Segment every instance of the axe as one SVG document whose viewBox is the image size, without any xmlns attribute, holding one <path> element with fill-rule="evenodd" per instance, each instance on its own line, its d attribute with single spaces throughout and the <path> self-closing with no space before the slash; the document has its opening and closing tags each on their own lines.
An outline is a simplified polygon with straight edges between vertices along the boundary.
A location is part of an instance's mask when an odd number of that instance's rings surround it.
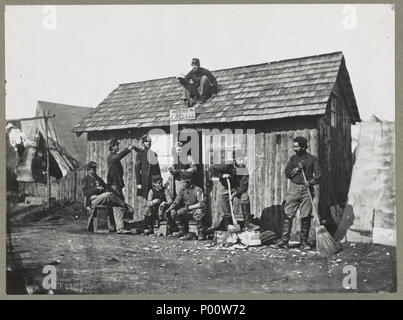
<svg viewBox="0 0 403 320">
<path fill-rule="evenodd" d="M 233 233 L 241 231 L 241 229 L 236 220 L 233 209 L 232 200 L 231 188 L 230 183 L 230 181 L 227 177 L 226 181 L 227 180 L 229 195 L 229 199 L 231 214 L 233 222 L 233 225 L 229 225 L 228 227 L 228 231 Z"/>
</svg>

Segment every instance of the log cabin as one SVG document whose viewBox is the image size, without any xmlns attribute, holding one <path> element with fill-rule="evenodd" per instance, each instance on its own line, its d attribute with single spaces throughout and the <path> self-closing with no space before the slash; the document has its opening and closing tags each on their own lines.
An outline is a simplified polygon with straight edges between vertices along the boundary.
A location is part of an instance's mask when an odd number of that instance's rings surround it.
<svg viewBox="0 0 403 320">
<path fill-rule="evenodd" d="M 175 77 L 121 84 L 108 95 L 93 112 L 81 120 L 72 130 L 78 135 L 87 132 L 87 160 L 95 160 L 99 165 L 99 175 L 105 179 L 107 171 L 108 142 L 113 138 L 119 139 L 122 147 L 137 143 L 143 134 L 150 133 L 153 138 L 152 148 L 158 154 L 164 179 L 168 178 L 167 162 L 172 153 L 174 140 L 187 136 L 198 142 L 198 150 L 192 149 L 192 156 L 200 162 L 198 181 L 206 189 L 210 211 L 214 220 L 216 207 L 215 182 L 209 177 L 208 168 L 213 162 L 230 160 L 234 149 L 243 152 L 250 175 L 249 195 L 253 214 L 257 218 L 281 216 L 281 208 L 289 183 L 283 172 L 288 159 L 293 153 L 293 137 L 304 136 L 308 141 L 308 151 L 319 158 L 322 172 L 319 197 L 319 211 L 322 218 L 328 216 L 330 206 L 345 202 L 347 197 L 352 169 L 351 126 L 361 120 L 343 52 L 324 54 L 212 71 L 219 84 L 219 93 L 202 104 L 198 103 L 188 110 L 184 106 L 182 88 Z M 122 160 L 125 174 L 125 184 L 124 195 L 129 204 L 137 208 L 135 168 L 135 152 Z M 282 220 L 274 218 L 271 223 Z"/>
</svg>

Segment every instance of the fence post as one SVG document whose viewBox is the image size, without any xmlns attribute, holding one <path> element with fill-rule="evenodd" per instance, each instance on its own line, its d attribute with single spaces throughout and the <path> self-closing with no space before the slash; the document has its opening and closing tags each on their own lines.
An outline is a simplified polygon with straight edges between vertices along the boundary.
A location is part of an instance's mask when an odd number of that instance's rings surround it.
<svg viewBox="0 0 403 320">
<path fill-rule="evenodd" d="M 77 172 L 78 171 L 74 170 L 74 187 L 73 198 L 73 202 L 76 202 L 77 196 L 76 198 L 77 186 Z"/>
</svg>

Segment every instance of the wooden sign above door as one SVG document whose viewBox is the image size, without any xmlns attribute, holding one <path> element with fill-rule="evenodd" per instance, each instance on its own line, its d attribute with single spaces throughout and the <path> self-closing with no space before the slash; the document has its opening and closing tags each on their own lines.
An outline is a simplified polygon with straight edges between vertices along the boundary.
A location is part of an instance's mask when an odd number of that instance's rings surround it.
<svg viewBox="0 0 403 320">
<path fill-rule="evenodd" d="M 184 108 L 178 108 L 170 110 L 170 121 L 175 121 L 192 120 L 196 119 L 196 114 L 195 109 L 194 107 L 188 108 Z"/>
</svg>

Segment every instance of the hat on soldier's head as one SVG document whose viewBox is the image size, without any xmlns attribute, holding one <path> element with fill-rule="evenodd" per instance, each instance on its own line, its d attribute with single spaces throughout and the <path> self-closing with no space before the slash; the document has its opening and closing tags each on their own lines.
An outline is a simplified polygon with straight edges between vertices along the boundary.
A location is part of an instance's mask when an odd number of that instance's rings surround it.
<svg viewBox="0 0 403 320">
<path fill-rule="evenodd" d="M 87 168 L 88 170 L 93 168 L 97 168 L 97 163 L 94 161 L 89 161 L 87 165 Z"/>
<path fill-rule="evenodd" d="M 307 147 L 307 140 L 306 138 L 301 136 L 298 136 L 294 138 L 293 141 L 298 143 L 298 145 L 302 148 L 306 149 Z"/>
<path fill-rule="evenodd" d="M 200 60 L 197 58 L 193 58 L 191 64 L 191 65 L 195 65 L 200 66 Z"/>
<path fill-rule="evenodd" d="M 113 147 L 114 146 L 119 145 L 119 140 L 114 138 L 115 139 L 111 139 L 109 143 L 109 147 Z"/>
<path fill-rule="evenodd" d="M 188 171 L 184 171 L 180 173 L 180 180 L 191 180 L 192 178 L 192 173 Z"/>
<path fill-rule="evenodd" d="M 141 142 L 143 142 L 143 143 L 147 141 L 150 142 L 151 142 L 151 137 L 147 134 L 143 135 L 141 138 Z"/>
<path fill-rule="evenodd" d="M 152 178 L 152 183 L 155 183 L 162 182 L 163 179 L 162 178 L 160 175 L 153 175 Z"/>
</svg>

